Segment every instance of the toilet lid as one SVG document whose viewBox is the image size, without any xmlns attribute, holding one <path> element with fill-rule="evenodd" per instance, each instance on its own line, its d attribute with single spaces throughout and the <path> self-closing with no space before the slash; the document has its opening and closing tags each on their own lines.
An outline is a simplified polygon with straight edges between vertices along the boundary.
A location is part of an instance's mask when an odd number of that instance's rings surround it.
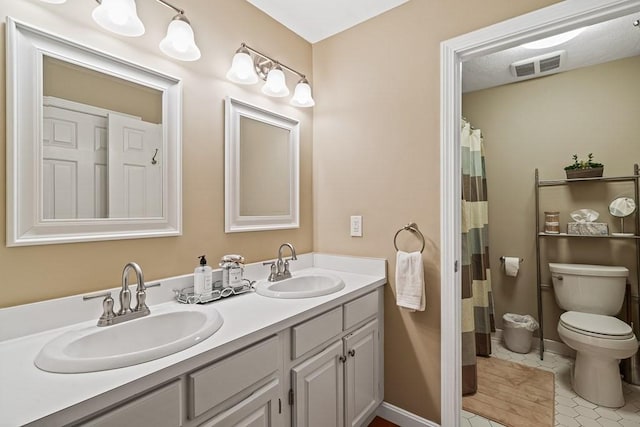
<svg viewBox="0 0 640 427">
<path fill-rule="evenodd" d="M 612 339 L 626 339 L 633 336 L 632 328 L 624 322 L 612 316 L 607 316 L 595 314 L 577 312 L 573 311 L 569 311 L 562 314 L 560 318 L 560 322 L 569 329 L 582 334 Z"/>
</svg>

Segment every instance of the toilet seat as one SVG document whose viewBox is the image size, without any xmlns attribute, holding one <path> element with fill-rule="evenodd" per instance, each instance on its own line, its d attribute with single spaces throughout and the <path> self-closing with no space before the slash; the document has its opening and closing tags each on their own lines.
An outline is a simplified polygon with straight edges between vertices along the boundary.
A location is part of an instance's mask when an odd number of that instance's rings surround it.
<svg viewBox="0 0 640 427">
<path fill-rule="evenodd" d="M 595 314 L 578 312 L 573 311 L 569 311 L 562 314 L 560 318 L 560 324 L 569 330 L 584 335 L 603 339 L 620 340 L 628 339 L 634 336 L 632 328 L 624 322 L 614 317 Z"/>
</svg>

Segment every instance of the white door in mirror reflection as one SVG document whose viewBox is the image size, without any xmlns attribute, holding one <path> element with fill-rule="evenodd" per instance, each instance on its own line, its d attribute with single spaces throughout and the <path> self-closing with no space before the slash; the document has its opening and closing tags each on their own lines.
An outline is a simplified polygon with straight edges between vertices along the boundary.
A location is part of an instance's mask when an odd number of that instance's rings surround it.
<svg viewBox="0 0 640 427">
<path fill-rule="evenodd" d="M 108 116 L 109 154 L 109 218 L 129 218 L 160 217 L 162 213 L 162 199 L 161 150 L 162 132 L 161 125 L 146 122 L 111 112 Z M 153 164 L 152 159 L 157 161 Z"/>
<path fill-rule="evenodd" d="M 107 218 L 107 118 L 56 107 L 44 106 L 43 149 L 43 219 Z"/>
<path fill-rule="evenodd" d="M 162 216 L 162 125 L 143 121 L 139 118 L 115 113 L 97 114 L 94 107 L 68 102 L 69 107 L 44 106 L 43 147 L 43 219 L 107 218 L 145 218 Z"/>
</svg>

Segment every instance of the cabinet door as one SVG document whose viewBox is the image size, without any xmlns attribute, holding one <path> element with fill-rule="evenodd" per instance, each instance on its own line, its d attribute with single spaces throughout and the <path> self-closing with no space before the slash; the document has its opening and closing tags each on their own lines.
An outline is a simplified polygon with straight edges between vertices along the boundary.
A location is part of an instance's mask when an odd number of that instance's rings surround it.
<svg viewBox="0 0 640 427">
<path fill-rule="evenodd" d="M 322 427 L 333 426 L 340 427 L 344 426 L 344 409 L 343 396 L 344 378 L 343 365 L 341 361 L 343 345 L 339 340 L 317 355 L 296 366 L 292 370 L 293 406 L 293 425 L 297 427 Z"/>
<path fill-rule="evenodd" d="M 344 338 L 345 346 L 345 353 L 347 357 L 345 374 L 346 412 L 346 423 L 348 427 L 361 425 L 364 420 L 379 403 L 379 370 L 378 321 L 374 320 L 351 334 Z"/>
<path fill-rule="evenodd" d="M 279 412 L 279 381 L 274 379 L 248 397 L 232 407 L 200 425 L 199 427 L 230 427 L 234 426 L 247 427 L 274 427 L 282 425 L 281 418 L 278 414 Z"/>
</svg>

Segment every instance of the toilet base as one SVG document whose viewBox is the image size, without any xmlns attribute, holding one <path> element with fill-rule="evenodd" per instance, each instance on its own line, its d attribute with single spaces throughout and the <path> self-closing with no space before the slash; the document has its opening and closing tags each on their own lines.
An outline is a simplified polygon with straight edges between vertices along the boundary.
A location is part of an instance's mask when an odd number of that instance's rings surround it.
<svg viewBox="0 0 640 427">
<path fill-rule="evenodd" d="M 590 402 L 600 406 L 615 408 L 621 407 L 625 405 L 619 367 L 620 360 L 608 358 L 601 358 L 578 351 L 576 357 L 573 375 L 572 376 L 573 389 L 579 396 Z"/>
</svg>

